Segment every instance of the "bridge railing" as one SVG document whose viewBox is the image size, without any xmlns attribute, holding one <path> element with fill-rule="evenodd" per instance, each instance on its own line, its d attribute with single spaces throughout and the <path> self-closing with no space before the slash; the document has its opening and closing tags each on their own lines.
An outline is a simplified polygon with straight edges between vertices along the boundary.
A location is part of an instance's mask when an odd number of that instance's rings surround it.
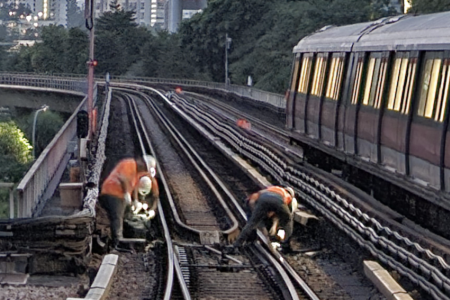
<svg viewBox="0 0 450 300">
<path fill-rule="evenodd" d="M 202 87 L 227 91 L 242 97 L 245 97 L 268 104 L 280 109 L 285 109 L 286 104 L 285 95 L 268 92 L 247 86 L 236 85 L 232 84 L 227 85 L 223 83 L 213 82 L 182 79 L 154 78 L 146 77 L 112 76 L 111 76 L 110 79 L 117 82 L 130 82 L 146 84 L 156 83 L 159 84 L 167 84 Z M 86 79 L 86 76 L 81 74 L 68 74 L 62 73 L 49 75 L 45 74 L 39 74 L 39 80 L 47 82 L 51 82 L 58 86 L 65 86 L 69 90 L 77 90 L 74 88 L 79 85 L 81 81 Z M 37 74 L 31 73 L 4 73 L 0 72 L 0 84 L 2 84 L 2 76 L 4 81 L 15 82 L 19 85 L 26 85 L 30 86 L 34 83 L 27 83 L 28 79 L 36 81 Z M 96 76 L 96 80 L 101 81 L 105 81 L 105 76 Z M 87 87 L 86 85 L 83 90 L 79 91 L 87 92 Z M 15 84 L 13 83 L 4 83 L 7 84 Z"/>
<path fill-rule="evenodd" d="M 76 110 L 37 159 L 30 169 L 26 174 L 17 187 L 17 217 L 22 218 L 26 218 L 33 217 L 37 210 L 37 207 L 41 207 L 47 199 L 42 199 L 50 182 L 59 168 L 62 160 L 66 156 L 68 143 L 76 136 L 77 122 L 76 115 L 79 110 L 86 109 L 87 103 L 87 97 L 80 104 Z"/>
<path fill-rule="evenodd" d="M 17 187 L 17 215 L 13 213 L 14 207 L 10 207 L 10 218 L 26 218 L 33 217 L 38 210 L 38 207 L 42 207 L 48 199 L 44 199 L 44 195 L 53 195 L 51 190 L 49 194 L 47 190 L 50 182 L 60 168 L 67 154 L 68 143 L 75 138 L 77 122 L 76 116 L 79 111 L 87 108 L 87 98 L 84 98 L 75 111 L 43 151 L 26 174 Z M 31 89 L 36 88 L 51 89 L 86 93 L 87 86 L 85 77 L 57 77 L 49 75 L 18 73 L 0 73 L 0 84 L 4 85 L 28 87 Z M 97 86 L 94 87 L 94 100 L 96 99 L 97 93 Z"/>
<path fill-rule="evenodd" d="M 32 87 L 52 89 L 61 90 L 81 92 L 82 93 L 87 94 L 87 83 L 86 76 L 82 77 L 66 77 L 47 75 L 43 74 L 23 73 L 8 73 L 0 72 L 0 84 L 4 85 Z"/>
<path fill-rule="evenodd" d="M 227 85 L 223 83 L 180 79 L 165 79 L 155 78 L 135 77 L 115 76 L 111 76 L 111 80 L 118 82 L 129 82 L 146 84 L 153 83 L 168 84 L 188 86 L 203 87 L 230 92 L 242 97 L 250 98 L 250 99 L 268 104 L 280 109 L 285 109 L 286 105 L 286 101 L 284 95 L 264 91 L 247 86 L 243 86 L 231 84 Z M 97 77 L 100 79 L 104 79 L 104 77 Z"/>
</svg>

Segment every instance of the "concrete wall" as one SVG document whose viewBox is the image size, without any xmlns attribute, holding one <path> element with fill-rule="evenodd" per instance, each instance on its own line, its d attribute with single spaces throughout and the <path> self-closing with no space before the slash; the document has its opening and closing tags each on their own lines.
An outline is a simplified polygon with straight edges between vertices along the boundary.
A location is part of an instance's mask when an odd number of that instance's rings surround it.
<svg viewBox="0 0 450 300">
<path fill-rule="evenodd" d="M 82 96 L 69 95 L 61 93 L 52 92 L 30 91 L 7 89 L 0 89 L 0 107 L 4 106 L 13 107 L 20 107 L 34 109 L 42 108 L 40 107 L 45 104 L 49 106 L 52 111 L 67 113 L 73 113 L 82 100 Z"/>
</svg>

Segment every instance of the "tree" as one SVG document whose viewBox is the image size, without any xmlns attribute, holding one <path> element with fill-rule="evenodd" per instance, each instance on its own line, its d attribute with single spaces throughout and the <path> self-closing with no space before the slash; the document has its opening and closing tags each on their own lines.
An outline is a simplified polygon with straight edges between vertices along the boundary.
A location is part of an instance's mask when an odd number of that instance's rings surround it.
<svg viewBox="0 0 450 300">
<path fill-rule="evenodd" d="M 11 55 L 9 60 L 6 62 L 6 66 L 5 69 L 9 71 L 24 72 L 33 72 L 34 70 L 33 66 L 32 65 L 32 57 L 35 50 L 34 47 L 24 46 L 20 46 L 19 51 Z"/>
<path fill-rule="evenodd" d="M 35 71 L 42 72 L 63 73 L 65 70 L 65 48 L 67 37 L 67 30 L 62 26 L 49 25 L 43 28 L 41 36 L 43 42 L 39 43 L 36 43 L 33 47 L 34 52 L 32 58 L 32 64 Z"/>
<path fill-rule="evenodd" d="M 429 13 L 445 11 L 449 11 L 450 9 L 450 0 L 412 0 L 411 2 L 412 6 L 408 12 L 409 13 Z"/>
<path fill-rule="evenodd" d="M 11 182 L 18 182 L 22 177 L 32 159 L 31 151 L 32 147 L 22 132 L 13 121 L 0 123 L 0 181 Z"/>
<path fill-rule="evenodd" d="M 160 31 L 156 37 L 150 37 L 149 41 L 144 45 L 141 56 L 142 60 L 142 72 L 143 76 L 164 78 L 194 78 L 207 80 L 206 76 L 201 76 L 193 63 L 192 65 L 192 58 L 186 49 L 183 49 L 180 40 L 180 36 L 176 34 L 170 34 L 166 31 Z"/>
<path fill-rule="evenodd" d="M 8 55 L 5 49 L 5 47 L 1 46 L 0 47 L 0 71 L 2 71 L 6 68 L 5 63 L 7 61 L 8 57 Z"/>
<path fill-rule="evenodd" d="M 64 67 L 65 65 L 64 72 L 68 73 L 72 73 L 85 74 L 87 71 L 87 67 L 86 62 L 88 61 L 89 55 L 88 50 L 89 44 L 88 36 L 85 31 L 75 27 L 69 29 L 67 38 L 65 42 L 65 51 L 64 60 L 65 60 Z"/>
<path fill-rule="evenodd" d="M 125 74 L 129 66 L 130 66 L 138 60 L 141 47 L 146 42 L 147 34 L 144 30 L 137 28 L 138 24 L 135 22 L 134 11 L 122 11 L 117 1 L 113 1 L 110 6 L 112 10 L 105 13 L 96 21 L 96 57 L 99 63 L 96 68 L 96 72 L 102 74 L 109 72 L 118 75 Z"/>
<path fill-rule="evenodd" d="M 63 119 L 58 113 L 48 110 L 44 112 L 40 112 L 36 121 L 35 136 L 35 145 L 31 145 L 35 147 L 35 154 L 37 158 L 40 154 L 51 141 L 61 128 L 64 123 Z M 21 130 L 26 133 L 27 140 L 32 140 L 32 135 L 35 112 L 32 112 L 28 117 L 25 123 L 20 126 Z"/>
</svg>

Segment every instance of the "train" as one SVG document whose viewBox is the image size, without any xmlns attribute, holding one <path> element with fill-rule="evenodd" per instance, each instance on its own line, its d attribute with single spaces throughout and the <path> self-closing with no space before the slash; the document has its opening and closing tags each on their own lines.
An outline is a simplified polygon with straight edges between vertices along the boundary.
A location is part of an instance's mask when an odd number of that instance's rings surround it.
<svg viewBox="0 0 450 300">
<path fill-rule="evenodd" d="M 433 201 L 447 207 L 450 199 L 450 141 L 449 120 L 450 60 L 450 12 L 423 15 L 403 15 L 383 18 L 375 21 L 342 26 L 327 26 L 301 39 L 293 50 L 294 57 L 292 67 L 290 84 L 286 98 L 286 126 L 292 141 L 306 148 L 305 158 L 318 165 L 322 164 L 345 173 L 348 169 L 359 170 L 359 177 L 371 177 L 358 179 L 370 186 L 371 193 L 377 193 L 389 186 L 395 186 L 421 198 Z M 392 193 L 385 192 L 386 201 L 392 201 Z"/>
</svg>

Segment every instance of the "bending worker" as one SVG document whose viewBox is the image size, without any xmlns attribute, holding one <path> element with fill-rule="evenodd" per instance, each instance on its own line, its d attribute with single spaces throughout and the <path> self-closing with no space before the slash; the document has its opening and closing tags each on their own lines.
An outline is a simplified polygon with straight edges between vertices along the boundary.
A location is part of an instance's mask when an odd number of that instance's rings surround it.
<svg viewBox="0 0 450 300">
<path fill-rule="evenodd" d="M 246 207 L 248 218 L 247 223 L 233 245 L 235 247 L 240 247 L 243 243 L 249 239 L 250 235 L 256 233 L 256 229 L 268 219 L 271 219 L 273 223 L 269 233 L 271 237 L 283 233 L 277 231 L 281 228 L 284 230 L 284 236 L 280 236 L 281 241 L 287 241 L 291 235 L 293 230 L 293 215 L 297 206 L 297 201 L 295 198 L 295 194 L 293 189 L 289 187 L 284 188 L 279 186 L 271 186 L 267 188 L 250 195 L 246 200 Z"/>
<path fill-rule="evenodd" d="M 142 176 L 139 180 L 138 185 L 134 192 L 134 197 L 135 201 L 133 202 L 132 209 L 134 214 L 137 214 L 144 210 L 148 219 L 154 218 L 156 214 L 156 210 L 159 202 L 159 189 L 157 181 L 154 174 L 150 174 L 153 176 Z"/>
<path fill-rule="evenodd" d="M 151 155 L 145 155 L 136 159 L 130 158 L 122 159 L 103 182 L 100 195 L 98 199 L 101 205 L 107 212 L 110 223 L 113 243 L 115 248 L 118 246 L 119 240 L 123 238 L 123 220 L 126 207 L 131 205 L 132 203 L 131 193 L 134 193 L 139 180 L 143 176 L 151 176 L 151 173 L 155 174 L 156 160 Z"/>
</svg>

